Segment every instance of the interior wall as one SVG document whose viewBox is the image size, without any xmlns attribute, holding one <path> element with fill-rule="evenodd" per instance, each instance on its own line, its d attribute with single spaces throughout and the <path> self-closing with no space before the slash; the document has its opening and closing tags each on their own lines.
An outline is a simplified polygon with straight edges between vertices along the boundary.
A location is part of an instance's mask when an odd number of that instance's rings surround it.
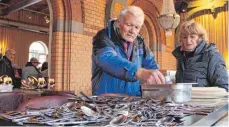
<svg viewBox="0 0 229 127">
<path fill-rule="evenodd" d="M 3 53 L 4 53 L 6 49 L 10 49 L 11 48 L 16 50 L 16 55 L 14 63 L 18 65 L 21 69 L 25 64 L 28 60 L 29 52 L 29 46 L 35 41 L 41 41 L 45 43 L 48 48 L 48 39 L 49 35 L 47 34 L 42 33 L 38 33 L 17 28 L 20 26 L 16 26 L 19 24 L 14 24 L 15 23 L 22 23 L 25 25 L 30 25 L 30 26 L 34 25 L 37 27 L 48 28 L 49 26 L 50 25 L 45 22 L 44 15 L 28 11 L 26 10 L 18 10 L 20 11 L 13 12 L 9 14 L 6 16 L 0 18 L 0 20 L 7 21 L 7 20 L 11 21 L 15 22 L 14 23 L 10 25 L 8 24 L 0 25 L 0 45 L 3 49 Z M 27 16 L 31 16 L 30 18 Z"/>
<path fill-rule="evenodd" d="M 51 69 L 51 77 L 55 79 L 56 83 L 55 88 L 57 90 L 69 90 L 74 91 L 77 95 L 81 90 L 86 94 L 91 95 L 91 68 L 92 40 L 93 36 L 100 30 L 104 28 L 105 24 L 104 25 L 105 15 L 105 10 L 106 2 L 99 0 L 85 0 L 81 1 L 71 0 L 64 0 L 60 1 L 54 0 L 50 0 L 52 4 L 53 16 L 53 28 L 51 54 L 51 62 L 52 60 Z M 82 18 L 76 18 L 80 16 Z"/>
<path fill-rule="evenodd" d="M 2 49 L 3 47 L 3 52 L 7 49 L 15 49 L 16 53 L 15 59 L 14 63 L 18 65 L 21 69 L 23 67 L 28 60 L 29 54 L 29 46 L 33 43 L 31 42 L 37 41 L 41 41 L 45 43 L 48 48 L 48 35 L 32 32 L 21 30 L 16 29 L 12 28 L 8 28 L 0 26 L 0 42 Z"/>
<path fill-rule="evenodd" d="M 46 15 L 38 13 L 33 12 L 26 10 L 22 10 L 24 9 L 14 12 L 10 13 L 6 16 L 4 16 L 4 19 L 14 20 L 14 21 L 26 23 L 31 24 L 37 25 L 45 27 L 49 27 L 49 26 L 48 22 L 47 24 L 44 18 Z"/>
</svg>

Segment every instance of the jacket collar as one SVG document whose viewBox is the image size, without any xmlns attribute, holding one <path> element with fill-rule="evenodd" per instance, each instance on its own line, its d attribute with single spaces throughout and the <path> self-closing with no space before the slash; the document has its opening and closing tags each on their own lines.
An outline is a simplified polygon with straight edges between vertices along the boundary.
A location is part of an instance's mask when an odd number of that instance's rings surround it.
<svg viewBox="0 0 229 127">
<path fill-rule="evenodd" d="M 7 60 L 7 64 L 11 65 L 11 61 L 5 56 L 3 56 L 3 60 L 4 58 L 6 62 Z"/>
<path fill-rule="evenodd" d="M 36 67 L 30 62 L 27 62 L 25 65 L 25 67 L 32 66 Z"/>
<path fill-rule="evenodd" d="M 37 67 L 34 66 L 31 62 L 27 62 L 25 66 L 26 67 L 30 67 L 28 66 L 34 67 L 37 72 L 40 73 L 40 72 Z"/>
<path fill-rule="evenodd" d="M 113 42 L 121 46 L 122 46 L 125 41 L 121 36 L 119 30 L 116 26 L 116 20 L 112 20 L 110 21 L 109 21 L 107 26 L 108 34 L 109 37 L 112 41 L 113 39 Z"/>
<path fill-rule="evenodd" d="M 204 41 L 203 41 L 199 43 L 194 51 L 194 54 L 193 55 L 195 56 L 199 54 L 201 54 L 207 51 L 211 50 L 215 50 L 216 49 L 215 44 L 212 43 L 208 44 Z M 176 58 L 180 58 L 181 56 L 182 54 L 183 56 L 184 51 L 180 51 L 181 46 L 178 47 L 172 52 L 173 54 Z"/>
</svg>

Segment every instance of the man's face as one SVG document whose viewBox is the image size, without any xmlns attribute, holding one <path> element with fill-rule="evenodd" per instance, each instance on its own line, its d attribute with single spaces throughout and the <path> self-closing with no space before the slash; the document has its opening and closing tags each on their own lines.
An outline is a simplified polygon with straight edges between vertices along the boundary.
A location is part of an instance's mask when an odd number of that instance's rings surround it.
<svg viewBox="0 0 229 127">
<path fill-rule="evenodd" d="M 131 14 L 132 13 L 127 12 L 125 16 L 124 14 L 124 17 L 118 20 L 117 25 L 118 29 L 119 27 L 120 33 L 120 34 L 124 40 L 130 42 L 134 42 L 134 41 L 139 33 L 140 31 L 140 29 L 142 25 L 142 21 L 138 18 Z"/>
<path fill-rule="evenodd" d="M 14 51 L 10 51 L 5 54 L 8 59 L 12 62 L 14 62 L 16 52 Z"/>
</svg>

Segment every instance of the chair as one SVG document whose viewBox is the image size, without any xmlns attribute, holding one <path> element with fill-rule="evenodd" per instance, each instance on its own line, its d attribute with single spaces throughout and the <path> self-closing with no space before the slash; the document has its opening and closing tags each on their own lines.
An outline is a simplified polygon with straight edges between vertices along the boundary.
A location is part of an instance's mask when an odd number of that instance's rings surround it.
<svg viewBox="0 0 229 127">
<path fill-rule="evenodd" d="M 18 108 L 17 111 L 25 111 L 27 107 L 34 108 L 34 109 L 45 108 L 50 108 L 57 107 L 63 105 L 63 104 L 68 102 L 68 98 L 70 97 L 64 96 L 39 96 L 41 97 L 36 97 L 31 99 L 27 101 L 22 103 Z"/>
<path fill-rule="evenodd" d="M 4 112 L 16 110 L 21 103 L 23 103 L 24 99 L 24 94 L 20 92 L 0 92 L 0 113 L 4 113 Z"/>
</svg>

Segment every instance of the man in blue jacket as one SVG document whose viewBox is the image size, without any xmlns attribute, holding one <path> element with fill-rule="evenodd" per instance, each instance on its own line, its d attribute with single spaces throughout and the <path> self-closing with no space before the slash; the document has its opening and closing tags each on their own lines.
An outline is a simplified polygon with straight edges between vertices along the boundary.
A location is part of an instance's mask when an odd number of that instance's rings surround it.
<svg viewBox="0 0 229 127">
<path fill-rule="evenodd" d="M 117 20 L 109 21 L 106 28 L 98 32 L 93 39 L 92 64 L 92 94 L 97 95 L 107 93 L 114 93 L 125 94 L 133 96 L 141 96 L 140 81 L 147 84 L 161 84 L 165 83 L 164 76 L 158 70 L 158 66 L 155 61 L 154 56 L 145 43 L 139 32 L 144 22 L 144 13 L 141 8 L 134 6 L 130 6 L 120 11 L 119 15 Z"/>
</svg>

